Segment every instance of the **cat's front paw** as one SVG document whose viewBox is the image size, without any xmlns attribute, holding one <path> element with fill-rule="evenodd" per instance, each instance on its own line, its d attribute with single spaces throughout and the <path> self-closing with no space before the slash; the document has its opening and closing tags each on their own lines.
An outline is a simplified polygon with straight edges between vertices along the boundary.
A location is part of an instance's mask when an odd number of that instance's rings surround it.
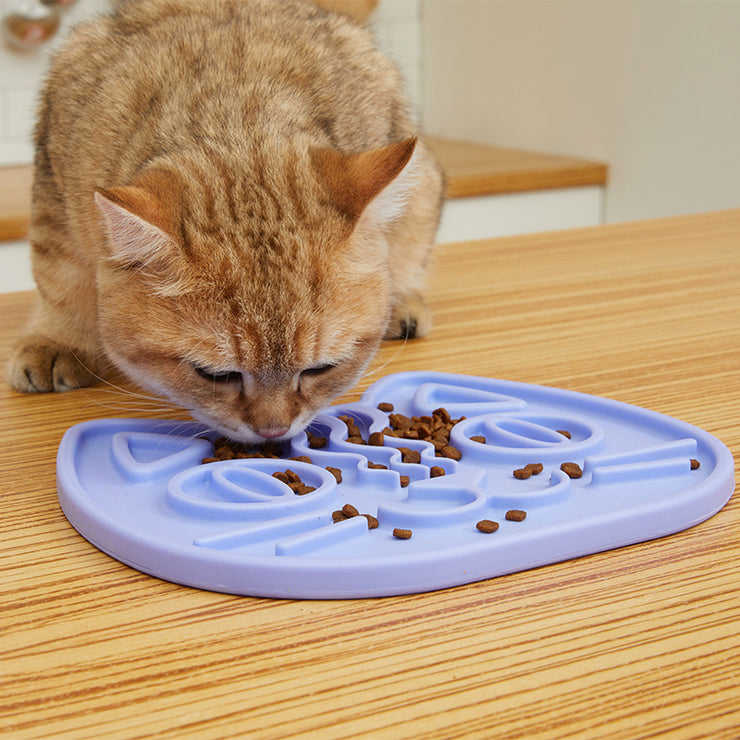
<svg viewBox="0 0 740 740">
<path fill-rule="evenodd" d="M 411 294 L 395 304 L 392 310 L 390 321 L 384 339 L 412 339 L 425 336 L 431 327 L 431 311 L 419 294 Z"/>
<path fill-rule="evenodd" d="M 17 390 L 30 393 L 53 392 L 62 392 L 89 385 L 96 380 L 93 364 L 90 359 L 82 353 L 39 336 L 30 336 L 22 338 L 10 358 L 8 368 L 8 378 L 11 385 Z"/>
</svg>

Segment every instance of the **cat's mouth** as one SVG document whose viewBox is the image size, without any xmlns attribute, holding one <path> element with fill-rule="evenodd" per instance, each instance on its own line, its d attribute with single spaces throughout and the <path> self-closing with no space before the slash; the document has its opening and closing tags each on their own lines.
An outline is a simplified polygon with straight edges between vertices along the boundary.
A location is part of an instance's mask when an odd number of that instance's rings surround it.
<svg viewBox="0 0 740 740">
<path fill-rule="evenodd" d="M 235 425 L 224 422 L 196 409 L 191 409 L 192 416 L 198 421 L 205 424 L 214 431 L 236 442 L 255 444 L 261 444 L 269 441 L 274 442 L 280 442 L 288 440 L 305 430 L 314 415 L 301 415 L 292 422 L 289 427 L 271 427 L 256 429 L 246 423 L 240 423 Z"/>
</svg>

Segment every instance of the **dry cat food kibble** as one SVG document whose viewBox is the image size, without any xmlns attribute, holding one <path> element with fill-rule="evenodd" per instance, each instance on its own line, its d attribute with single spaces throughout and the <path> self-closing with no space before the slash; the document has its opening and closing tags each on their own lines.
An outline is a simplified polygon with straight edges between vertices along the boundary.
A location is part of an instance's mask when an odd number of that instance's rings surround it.
<svg viewBox="0 0 740 740">
<path fill-rule="evenodd" d="M 363 445 L 367 443 L 362 436 L 361 431 L 354 418 L 348 415 L 339 415 L 337 418 L 344 422 L 347 427 L 348 436 L 346 441 L 355 444 Z"/>
<path fill-rule="evenodd" d="M 499 529 L 499 524 L 491 520 L 485 519 L 477 522 L 476 527 L 478 530 L 484 533 L 493 533 Z"/>
<path fill-rule="evenodd" d="M 278 443 L 274 442 L 265 442 L 259 445 L 255 445 L 248 443 L 242 443 L 231 440 L 225 437 L 218 437 L 214 443 L 214 455 L 202 459 L 202 464 L 237 459 L 251 459 L 255 458 L 278 459 L 282 457 L 284 453 L 282 446 Z"/>
<path fill-rule="evenodd" d="M 384 434 L 381 432 L 375 432 L 370 434 L 368 440 L 368 444 L 372 446 L 384 446 Z"/>
<path fill-rule="evenodd" d="M 296 495 L 305 495 L 316 490 L 316 488 L 305 484 L 295 472 L 287 468 L 285 471 L 276 471 L 272 476 L 289 486 Z"/>
<path fill-rule="evenodd" d="M 571 462 L 568 462 L 561 464 L 560 469 L 568 475 L 572 479 L 577 479 L 582 477 L 582 471 L 580 467 L 577 463 Z"/>
<path fill-rule="evenodd" d="M 475 436 L 471 436 L 470 439 L 472 441 L 477 442 L 481 444 L 486 444 L 486 436 L 477 435 Z"/>
<path fill-rule="evenodd" d="M 440 477 L 446 474 L 444 469 L 438 466 L 432 466 L 430 469 L 430 478 Z"/>
<path fill-rule="evenodd" d="M 417 450 L 412 450 L 408 448 L 400 447 L 396 448 L 402 453 L 402 462 L 409 464 L 420 464 L 421 460 L 420 452 Z"/>
<path fill-rule="evenodd" d="M 691 470 L 695 470 L 699 468 L 700 464 L 699 460 L 695 459 L 691 459 L 690 462 L 690 466 Z"/>
<path fill-rule="evenodd" d="M 399 539 L 410 539 L 412 536 L 412 530 L 399 528 L 394 528 L 393 532 L 393 536 Z"/>
<path fill-rule="evenodd" d="M 511 521 L 519 522 L 523 521 L 526 517 L 526 512 L 522 510 L 508 510 L 505 515 L 506 520 Z"/>
<path fill-rule="evenodd" d="M 374 516 L 369 514 L 361 514 L 353 505 L 348 503 L 343 506 L 341 510 L 336 510 L 332 512 L 332 519 L 334 523 L 337 523 L 352 518 L 360 516 L 366 518 L 368 529 L 376 529 L 379 525 L 378 519 Z"/>
<path fill-rule="evenodd" d="M 543 465 L 540 463 L 529 463 L 523 468 L 513 470 L 513 476 L 518 479 L 528 479 L 532 475 L 537 475 L 541 473 L 543 469 Z"/>
<path fill-rule="evenodd" d="M 333 475 L 338 483 L 342 483 L 342 474 L 341 469 L 329 466 L 328 465 L 325 469 Z"/>
<path fill-rule="evenodd" d="M 565 430 L 557 430 L 558 433 L 564 436 L 569 439 L 572 439 L 571 434 L 569 431 Z"/>
<path fill-rule="evenodd" d="M 378 409 L 384 412 L 388 413 L 393 412 L 394 408 L 393 403 L 382 402 L 377 405 Z"/>
<path fill-rule="evenodd" d="M 328 443 L 328 438 L 312 434 L 307 429 L 306 433 L 308 438 L 308 444 L 310 448 L 315 449 L 320 449 L 325 447 Z"/>
<path fill-rule="evenodd" d="M 432 443 L 435 449 L 435 455 L 439 457 L 446 457 L 456 460 L 461 460 L 462 453 L 450 444 L 450 433 L 454 425 L 466 418 L 452 419 L 448 411 L 443 408 L 438 408 L 432 412 L 431 416 L 426 415 L 410 417 L 396 413 L 389 413 L 389 426 L 383 430 L 384 435 L 405 439 L 423 440 Z"/>
<path fill-rule="evenodd" d="M 462 458 L 462 453 L 456 448 L 450 445 L 446 445 L 442 447 L 440 451 L 436 453 L 438 457 L 439 456 L 446 457 L 453 460 L 458 461 Z"/>
<path fill-rule="evenodd" d="M 352 517 L 359 516 L 359 510 L 351 504 L 348 503 L 343 506 L 341 510 L 344 515 L 349 518 Z"/>
</svg>

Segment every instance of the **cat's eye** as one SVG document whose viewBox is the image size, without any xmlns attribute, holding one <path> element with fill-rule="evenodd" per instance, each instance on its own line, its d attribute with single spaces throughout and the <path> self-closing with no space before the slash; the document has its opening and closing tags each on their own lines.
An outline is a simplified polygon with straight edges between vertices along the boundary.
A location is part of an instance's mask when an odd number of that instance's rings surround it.
<svg viewBox="0 0 740 740">
<path fill-rule="evenodd" d="M 304 377 L 314 377 L 322 375 L 335 368 L 337 366 L 334 364 L 324 364 L 315 367 L 304 370 L 301 374 Z"/>
<path fill-rule="evenodd" d="M 241 379 L 241 373 L 234 371 L 215 371 L 196 365 L 192 365 L 197 374 L 207 381 L 214 383 L 227 383 Z"/>
</svg>

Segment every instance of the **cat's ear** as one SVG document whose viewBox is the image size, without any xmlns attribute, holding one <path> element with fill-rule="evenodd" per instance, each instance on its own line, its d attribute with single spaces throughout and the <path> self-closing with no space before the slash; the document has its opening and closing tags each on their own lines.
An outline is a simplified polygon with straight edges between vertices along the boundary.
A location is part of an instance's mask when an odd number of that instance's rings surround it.
<svg viewBox="0 0 740 740">
<path fill-rule="evenodd" d="M 351 155 L 346 155 L 334 149 L 324 148 L 313 148 L 310 153 L 315 172 L 337 208 L 355 222 L 371 204 L 376 222 L 391 222 L 400 216 L 406 203 L 413 180 L 413 155 L 417 141 L 414 137 L 382 148 Z"/>
<path fill-rule="evenodd" d="M 162 187 L 155 176 L 146 176 L 130 186 L 97 189 L 94 194 L 95 201 L 103 217 L 114 261 L 124 264 L 140 264 L 166 257 L 173 250 L 174 242 L 172 235 L 175 231 L 174 209 L 170 199 L 162 197 Z"/>
</svg>

